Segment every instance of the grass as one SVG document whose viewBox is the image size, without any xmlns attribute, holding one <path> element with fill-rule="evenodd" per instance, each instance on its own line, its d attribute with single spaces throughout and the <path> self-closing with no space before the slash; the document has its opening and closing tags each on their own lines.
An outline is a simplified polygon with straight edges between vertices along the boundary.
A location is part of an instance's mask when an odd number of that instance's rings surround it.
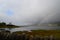
<svg viewBox="0 0 60 40">
<path fill-rule="evenodd" d="M 59 38 L 60 38 L 60 30 L 32 30 L 32 32 L 22 31 L 24 32 L 18 31 L 20 32 L 14 32 L 19 34 L 24 33 L 35 36 L 36 35 L 43 36 L 41 37 L 53 35 L 54 37 Z"/>
</svg>

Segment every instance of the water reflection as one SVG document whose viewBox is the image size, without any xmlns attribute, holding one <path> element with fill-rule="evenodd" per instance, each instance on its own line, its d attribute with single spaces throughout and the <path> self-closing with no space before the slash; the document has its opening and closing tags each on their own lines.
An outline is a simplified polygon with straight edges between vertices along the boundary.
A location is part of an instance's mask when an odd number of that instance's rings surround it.
<svg viewBox="0 0 60 40">
<path fill-rule="evenodd" d="M 55 26 L 57 27 L 52 26 L 54 27 L 50 26 L 51 27 L 45 26 L 28 26 L 30 27 L 25 27 L 13 28 L 8 29 L 10 28 L 0 28 L 1 31 L 3 29 L 8 30 L 12 32 L 21 31 L 25 31 L 36 30 L 42 29 L 45 30 L 59 30 L 60 28 L 60 27 Z"/>
</svg>

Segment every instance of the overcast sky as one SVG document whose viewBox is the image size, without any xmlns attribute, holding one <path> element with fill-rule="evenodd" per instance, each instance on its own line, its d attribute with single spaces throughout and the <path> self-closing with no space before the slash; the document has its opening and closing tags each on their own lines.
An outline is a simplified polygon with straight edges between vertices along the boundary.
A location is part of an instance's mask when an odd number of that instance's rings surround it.
<svg viewBox="0 0 60 40">
<path fill-rule="evenodd" d="M 27 23 L 27 25 L 31 24 L 40 23 L 49 22 L 53 22 L 60 21 L 60 0 L 0 0 L 0 21 L 3 22 L 9 23 L 10 22 L 16 25 L 26 25 Z"/>
</svg>

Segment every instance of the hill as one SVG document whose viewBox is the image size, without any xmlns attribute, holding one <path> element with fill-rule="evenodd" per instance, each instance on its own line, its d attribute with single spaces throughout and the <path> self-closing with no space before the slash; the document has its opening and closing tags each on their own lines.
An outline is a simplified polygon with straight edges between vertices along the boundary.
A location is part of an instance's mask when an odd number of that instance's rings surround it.
<svg viewBox="0 0 60 40">
<path fill-rule="evenodd" d="M 5 22 L 1 22 L 3 23 L 0 23 L 0 28 L 14 28 L 19 27 L 21 26 L 17 26 L 12 24 L 11 23 L 7 24 Z"/>
</svg>

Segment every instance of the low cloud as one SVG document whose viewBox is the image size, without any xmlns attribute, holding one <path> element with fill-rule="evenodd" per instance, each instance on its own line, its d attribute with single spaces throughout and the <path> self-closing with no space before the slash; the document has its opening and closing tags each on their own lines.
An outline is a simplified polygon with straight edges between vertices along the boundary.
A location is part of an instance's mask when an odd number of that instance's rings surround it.
<svg viewBox="0 0 60 40">
<path fill-rule="evenodd" d="M 59 18 L 60 16 L 59 15 L 60 15 L 60 11 L 59 10 L 60 10 L 60 7 L 59 7 L 60 5 L 59 5 L 59 0 L 0 0 L 0 17 L 1 18 L 0 21 L 4 21 L 4 22 L 8 23 L 10 22 L 16 25 L 29 25 L 29 24 L 44 23 L 44 22 L 51 22 L 51 21 L 54 21 L 55 22 L 55 21 L 59 21 L 60 20 L 60 18 Z M 10 13 L 7 13 L 8 12 L 8 10 L 12 10 L 12 15 L 9 15 L 11 12 Z M 8 14 L 8 15 L 7 15 Z"/>
</svg>

